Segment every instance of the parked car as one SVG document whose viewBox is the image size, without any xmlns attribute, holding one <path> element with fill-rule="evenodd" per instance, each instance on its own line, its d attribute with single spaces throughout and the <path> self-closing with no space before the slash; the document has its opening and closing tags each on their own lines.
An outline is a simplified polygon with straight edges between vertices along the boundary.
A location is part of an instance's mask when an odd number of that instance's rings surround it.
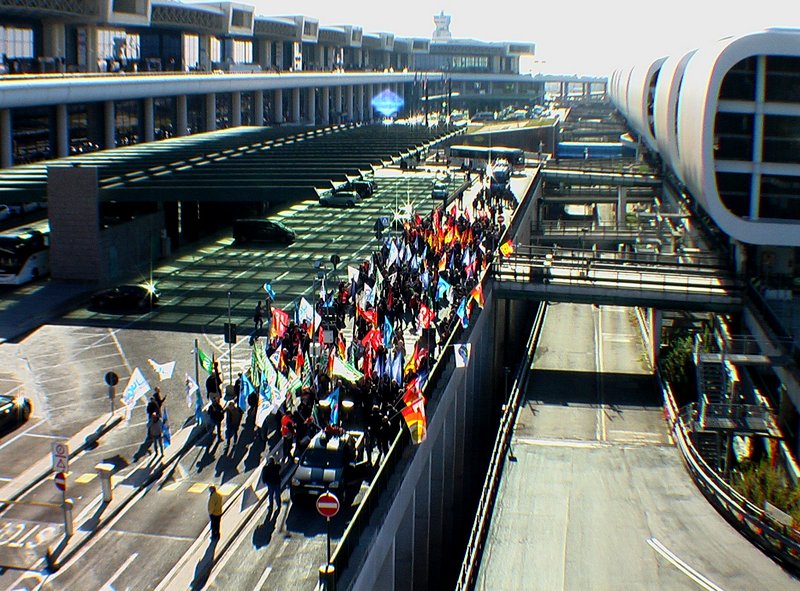
<svg viewBox="0 0 800 591">
<path fill-rule="evenodd" d="M 327 490 L 335 493 L 341 502 L 345 502 L 347 495 L 347 488 L 361 483 L 368 460 L 365 451 L 365 440 L 363 431 L 346 431 L 339 435 L 329 435 L 323 431 L 314 436 L 300 458 L 299 463 L 290 481 L 290 495 L 293 502 L 297 502 L 305 498 L 315 498 Z"/>
<path fill-rule="evenodd" d="M 32 405 L 30 400 L 21 396 L 15 396 L 3 393 L 0 397 L 0 429 L 5 429 L 9 427 L 15 427 L 25 422 L 30 417 L 32 410 Z"/>
<path fill-rule="evenodd" d="M 356 191 L 341 191 L 337 192 L 332 192 L 324 194 L 319 198 L 320 205 L 331 207 L 353 207 L 361 201 L 361 197 Z"/>
<path fill-rule="evenodd" d="M 15 204 L 8 206 L 12 214 L 18 215 L 24 213 L 29 213 L 37 210 L 39 207 L 38 203 L 34 202 Z"/>
<path fill-rule="evenodd" d="M 153 306 L 158 302 L 160 295 L 155 286 L 144 284 L 140 285 L 132 284 L 125 284 L 104 291 L 94 295 L 91 298 L 91 307 L 103 310 L 141 310 L 149 308 Z"/>
<path fill-rule="evenodd" d="M 353 190 L 355 191 L 363 198 L 370 196 L 377 190 L 377 184 L 375 180 L 371 178 L 364 178 L 362 179 L 356 180 L 351 183 Z"/>
<path fill-rule="evenodd" d="M 258 242 L 290 244 L 296 240 L 296 233 L 285 225 L 279 221 L 264 219 L 240 219 L 234 221 L 233 228 L 233 235 L 234 239 L 237 244 L 245 244 L 249 242 Z"/>
<path fill-rule="evenodd" d="M 0 204 L 0 221 L 7 219 L 11 216 L 11 212 L 10 208 L 6 205 L 2 204 Z"/>
</svg>

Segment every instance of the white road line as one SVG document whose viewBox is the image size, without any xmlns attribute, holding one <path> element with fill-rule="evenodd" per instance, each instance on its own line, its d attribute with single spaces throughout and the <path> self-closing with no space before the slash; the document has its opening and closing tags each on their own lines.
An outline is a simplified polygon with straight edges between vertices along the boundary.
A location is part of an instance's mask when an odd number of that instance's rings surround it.
<svg viewBox="0 0 800 591">
<path fill-rule="evenodd" d="M 555 447 L 574 448 L 578 449 L 585 448 L 601 448 L 611 446 L 608 443 L 596 441 L 569 440 L 529 438 L 520 437 L 515 437 L 513 442 L 527 445 L 538 446 Z"/>
<path fill-rule="evenodd" d="M 269 575 L 272 571 L 272 567 L 268 566 L 262 574 L 255 586 L 253 591 L 260 591 Z"/>
<path fill-rule="evenodd" d="M 79 527 L 81 526 L 89 513 L 94 510 L 97 505 L 102 501 L 102 493 L 100 493 L 84 508 L 74 520 L 74 523 Z"/>
<path fill-rule="evenodd" d="M 666 559 L 687 576 L 700 586 L 707 591 L 724 591 L 718 586 L 683 561 L 663 545 L 660 541 L 653 537 L 646 540 L 649 545 L 657 552 Z"/>
<path fill-rule="evenodd" d="M 133 553 L 114 573 L 106 582 L 101 588 L 101 591 L 114 591 L 112 585 L 116 580 L 133 561 L 138 557 L 138 553 Z"/>
<path fill-rule="evenodd" d="M 128 373 L 132 373 L 132 369 L 128 361 L 126 356 L 123 351 L 122 347 L 116 335 L 116 331 L 109 331 L 110 335 L 117 349 L 126 369 Z"/>
</svg>

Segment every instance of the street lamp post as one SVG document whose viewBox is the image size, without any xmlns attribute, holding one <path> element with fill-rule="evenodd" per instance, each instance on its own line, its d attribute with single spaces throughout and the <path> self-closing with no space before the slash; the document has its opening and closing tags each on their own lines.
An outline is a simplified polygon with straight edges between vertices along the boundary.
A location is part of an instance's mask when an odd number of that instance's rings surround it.
<svg viewBox="0 0 800 591">
<path fill-rule="evenodd" d="M 231 291 L 229 290 L 227 291 L 228 313 L 228 330 L 230 331 L 227 339 L 229 348 L 229 385 L 233 386 L 232 373 L 232 340 L 230 332 L 232 332 L 231 313 Z"/>
</svg>

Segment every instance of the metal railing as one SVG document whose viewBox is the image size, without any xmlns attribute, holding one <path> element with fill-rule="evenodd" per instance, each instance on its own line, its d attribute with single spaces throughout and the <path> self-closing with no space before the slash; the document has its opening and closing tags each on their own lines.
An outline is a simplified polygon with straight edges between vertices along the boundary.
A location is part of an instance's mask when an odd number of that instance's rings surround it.
<svg viewBox="0 0 800 591">
<path fill-rule="evenodd" d="M 691 441 L 689 434 L 697 423 L 698 415 L 696 405 L 692 404 L 678 411 L 669 385 L 657 370 L 656 376 L 661 388 L 666 410 L 671 422 L 671 429 L 691 476 L 700 490 L 719 513 L 741 533 L 762 549 L 768 555 L 788 566 L 795 572 L 800 572 L 800 529 L 784 526 L 770 519 L 764 510 L 751 502 L 737 491 L 724 480 L 707 464 Z"/>
<path fill-rule="evenodd" d="M 456 586 L 456 591 L 466 591 L 473 588 L 488 533 L 494 506 L 507 452 L 510 446 L 514 426 L 522 395 L 526 392 L 533 356 L 538 344 L 546 308 L 546 303 L 541 303 L 538 309 L 526 348 L 527 355 L 520 362 L 509 399 L 505 405 L 482 490 L 477 510 Z"/>
</svg>

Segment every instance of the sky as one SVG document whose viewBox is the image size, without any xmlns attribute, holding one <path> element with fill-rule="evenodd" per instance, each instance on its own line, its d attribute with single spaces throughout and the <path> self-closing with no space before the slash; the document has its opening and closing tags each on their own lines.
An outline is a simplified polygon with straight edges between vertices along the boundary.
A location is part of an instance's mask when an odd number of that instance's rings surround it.
<svg viewBox="0 0 800 591">
<path fill-rule="evenodd" d="M 433 15 L 443 11 L 452 17 L 450 29 L 453 37 L 478 39 L 485 41 L 513 41 L 530 42 L 536 44 L 536 55 L 521 64 L 521 72 L 609 76 L 617 68 L 691 50 L 724 37 L 755 31 L 771 26 L 800 27 L 800 7 L 792 0 L 566 0 L 551 2 L 508 0 L 497 2 L 466 0 L 402 0 L 398 2 L 365 2 L 361 0 L 296 0 L 292 2 L 269 0 L 236 0 L 256 6 L 256 14 L 275 16 L 301 14 L 319 19 L 321 25 L 351 24 L 363 27 L 365 32 L 388 31 L 402 37 L 431 37 L 434 29 Z"/>
</svg>

